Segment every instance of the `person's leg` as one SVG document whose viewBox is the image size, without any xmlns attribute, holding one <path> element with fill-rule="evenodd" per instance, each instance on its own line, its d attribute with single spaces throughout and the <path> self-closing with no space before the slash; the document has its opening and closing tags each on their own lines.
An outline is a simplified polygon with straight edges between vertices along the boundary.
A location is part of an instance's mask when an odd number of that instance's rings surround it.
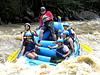
<svg viewBox="0 0 100 75">
<path fill-rule="evenodd" d="M 55 41 L 57 40 L 56 37 L 55 33 L 54 35 L 53 33 L 52 35 Z"/>
<path fill-rule="evenodd" d="M 50 62 L 54 63 L 58 63 L 57 64 L 63 61 L 65 59 L 63 59 L 59 57 L 51 57 Z"/>
<path fill-rule="evenodd" d="M 43 36 L 44 30 L 40 30 L 40 40 L 42 40 Z"/>
<path fill-rule="evenodd" d="M 50 29 L 52 36 L 55 41 L 57 40 L 56 34 L 55 33 L 54 22 L 50 22 L 49 25 L 50 23 Z"/>
<path fill-rule="evenodd" d="M 30 52 L 32 53 L 28 53 L 27 56 L 28 57 L 34 59 L 38 58 L 37 57 L 37 54 L 34 52 Z"/>
<path fill-rule="evenodd" d="M 49 29 L 51 33 L 54 40 L 56 41 L 57 40 L 54 28 L 52 27 L 49 28 Z"/>
<path fill-rule="evenodd" d="M 54 63 L 58 63 L 55 61 L 57 61 L 57 57 L 51 57 L 50 62 Z"/>
<path fill-rule="evenodd" d="M 37 59 L 38 55 L 34 52 L 31 53 L 35 56 L 35 59 Z"/>
<path fill-rule="evenodd" d="M 39 42 L 42 40 L 44 31 L 46 30 L 46 27 L 44 25 L 42 28 L 41 26 L 40 34 L 40 38 Z"/>
</svg>

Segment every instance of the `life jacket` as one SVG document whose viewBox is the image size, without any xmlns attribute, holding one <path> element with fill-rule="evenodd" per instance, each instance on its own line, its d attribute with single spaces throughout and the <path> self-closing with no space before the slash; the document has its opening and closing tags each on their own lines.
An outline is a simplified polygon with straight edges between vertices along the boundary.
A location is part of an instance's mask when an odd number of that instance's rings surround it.
<svg viewBox="0 0 100 75">
<path fill-rule="evenodd" d="M 34 46 L 35 44 L 34 37 L 34 33 L 30 31 L 30 36 L 25 35 L 28 33 L 26 32 L 25 32 L 23 37 L 27 37 L 25 38 L 24 39 L 23 43 L 26 47 L 26 50 L 30 50 L 32 46 L 32 48 L 36 47 Z"/>
<path fill-rule="evenodd" d="M 34 41 L 34 33 L 30 31 L 31 35 L 32 36 L 29 36 L 31 41 Z M 27 37 L 26 34 L 28 32 L 25 32 L 23 37 Z M 24 38 L 24 41 L 28 42 L 27 38 Z"/>
<path fill-rule="evenodd" d="M 24 54 L 28 51 L 35 51 L 35 47 L 36 43 L 30 42 L 31 43 L 26 43 L 25 47 L 25 51 Z"/>
<path fill-rule="evenodd" d="M 68 45 L 66 46 L 70 49 L 71 53 L 70 53 L 71 55 L 73 51 L 71 47 L 69 42 L 68 41 L 69 37 L 68 36 L 65 40 L 64 38 L 64 45 Z M 74 47 L 74 44 L 73 45 Z"/>
<path fill-rule="evenodd" d="M 69 33 L 69 35 L 72 39 L 74 42 L 74 33 L 72 33 L 72 30 L 74 29 L 71 28 L 67 30 Z"/>
<path fill-rule="evenodd" d="M 71 49 L 70 44 L 68 41 L 69 37 L 68 37 L 64 39 L 64 45 L 65 45 L 70 49 Z"/>
<path fill-rule="evenodd" d="M 63 51 L 63 46 L 61 47 L 59 47 L 55 50 L 57 50 L 56 54 L 58 57 L 62 57 L 63 54 L 67 54 Z"/>
<path fill-rule="evenodd" d="M 30 30 L 31 36 L 29 37 L 32 37 L 28 39 L 26 38 L 25 38 L 24 39 L 23 43 L 25 46 L 25 50 L 24 54 L 26 51 L 30 51 L 34 49 L 36 44 L 34 40 L 34 32 L 33 34 Z M 28 32 L 25 32 L 24 34 L 24 38 L 25 37 L 26 37 L 25 34 Z"/>
</svg>

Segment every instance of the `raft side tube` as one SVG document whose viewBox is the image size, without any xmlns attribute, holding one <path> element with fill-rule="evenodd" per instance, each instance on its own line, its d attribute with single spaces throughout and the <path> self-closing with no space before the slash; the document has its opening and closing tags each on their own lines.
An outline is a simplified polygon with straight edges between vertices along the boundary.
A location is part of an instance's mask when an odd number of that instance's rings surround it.
<svg viewBox="0 0 100 75">
<path fill-rule="evenodd" d="M 36 60 L 28 58 L 26 59 L 26 63 L 30 65 L 31 66 L 35 66 L 43 64 L 48 64 L 52 66 L 56 66 L 56 64 L 54 63 L 41 61 L 40 60 Z"/>
<path fill-rule="evenodd" d="M 42 40 L 41 42 L 40 40 L 40 44 L 42 44 L 42 47 L 54 46 L 57 44 L 53 43 L 56 41 L 50 41 Z"/>
<path fill-rule="evenodd" d="M 43 47 L 39 47 L 40 49 L 39 54 L 42 55 L 50 57 L 55 57 L 56 55 L 56 49 L 51 49 Z"/>
<path fill-rule="evenodd" d="M 42 40 L 48 40 L 48 39 L 51 35 L 49 34 L 51 34 L 49 30 L 47 30 L 47 31 L 43 33 L 43 37 Z M 42 29 L 40 29 L 36 31 L 38 35 L 39 40 L 40 38 L 40 30 Z"/>
<path fill-rule="evenodd" d="M 74 42 L 74 46 L 75 52 L 75 57 L 79 56 L 80 54 L 80 44 L 78 42 Z"/>
<path fill-rule="evenodd" d="M 64 28 L 63 27 L 63 23 L 59 22 L 54 22 L 54 27 L 56 31 L 61 30 L 61 32 Z"/>
<path fill-rule="evenodd" d="M 42 55 L 38 55 L 37 61 L 38 60 L 46 62 L 50 62 L 51 58 L 51 57 L 44 56 Z"/>
</svg>

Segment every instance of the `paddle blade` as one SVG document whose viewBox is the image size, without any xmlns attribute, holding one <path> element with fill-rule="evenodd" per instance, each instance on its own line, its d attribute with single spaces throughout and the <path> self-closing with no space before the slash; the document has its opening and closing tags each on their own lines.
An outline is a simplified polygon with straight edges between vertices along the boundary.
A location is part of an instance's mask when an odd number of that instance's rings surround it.
<svg viewBox="0 0 100 75">
<path fill-rule="evenodd" d="M 18 50 L 15 51 L 10 55 L 9 56 L 7 59 L 7 61 L 11 62 L 15 62 L 18 55 L 21 49 L 19 47 Z"/>
<path fill-rule="evenodd" d="M 86 44 L 80 44 L 82 49 L 87 52 L 90 53 L 94 52 L 93 51 L 93 49 Z"/>
</svg>

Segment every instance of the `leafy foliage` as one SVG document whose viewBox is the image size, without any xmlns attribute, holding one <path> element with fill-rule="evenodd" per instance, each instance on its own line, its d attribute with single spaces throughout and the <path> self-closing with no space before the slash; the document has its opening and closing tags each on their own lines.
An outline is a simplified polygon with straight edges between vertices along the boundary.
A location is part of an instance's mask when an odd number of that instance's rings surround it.
<svg viewBox="0 0 100 75">
<path fill-rule="evenodd" d="M 4 18 L 6 17 L 10 18 L 18 16 L 19 17 L 21 17 L 25 15 L 25 13 L 24 13 L 26 10 L 28 8 L 32 10 L 34 12 L 35 16 L 38 16 L 40 9 L 39 9 L 41 5 L 47 6 L 47 7 L 49 6 L 50 7 L 52 6 L 51 10 L 55 13 L 59 15 L 62 15 L 60 14 L 64 15 L 65 13 L 70 14 L 69 10 L 70 11 L 73 11 L 79 13 L 83 10 L 86 11 L 91 11 L 99 14 L 100 16 L 99 10 L 100 12 L 100 0 L 0 0 L 0 18 Z"/>
</svg>

